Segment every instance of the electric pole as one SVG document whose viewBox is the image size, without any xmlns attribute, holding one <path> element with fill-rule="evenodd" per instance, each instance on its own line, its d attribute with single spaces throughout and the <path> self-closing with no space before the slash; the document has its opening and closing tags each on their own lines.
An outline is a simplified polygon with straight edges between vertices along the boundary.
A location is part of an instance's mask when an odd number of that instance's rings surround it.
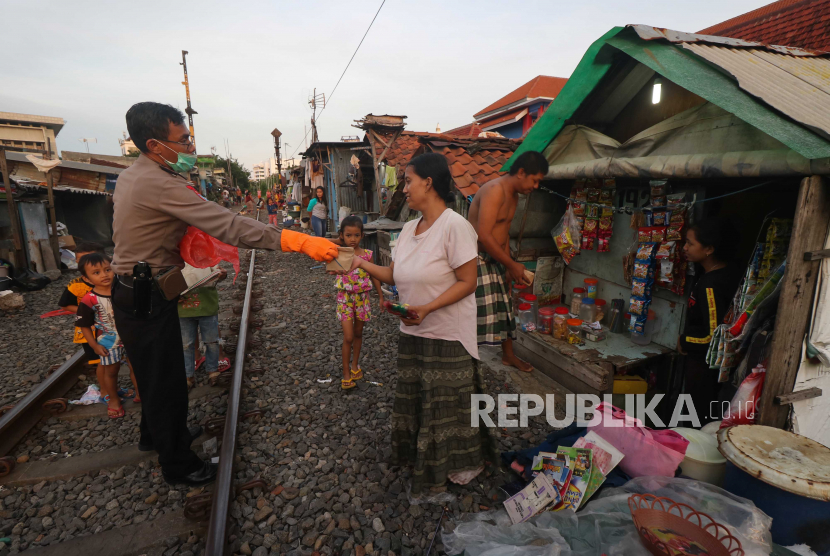
<svg viewBox="0 0 830 556">
<path fill-rule="evenodd" d="M 196 145 L 192 115 L 197 113 L 191 106 L 191 102 L 189 90 L 189 83 L 186 62 L 186 56 L 189 52 L 182 49 L 182 63 L 179 64 L 183 66 L 184 76 L 184 80 L 181 84 L 185 85 L 186 93 L 187 107 L 185 111 L 188 116 L 190 136 L 191 136 L 191 141 L 195 147 Z"/>
<path fill-rule="evenodd" d="M 316 92 L 316 88 L 315 87 L 313 95 L 309 100 L 309 105 L 313 108 L 313 113 L 311 121 L 312 131 L 312 143 L 316 143 L 319 140 L 317 132 L 316 123 L 316 112 L 318 105 L 321 105 L 321 112 L 325 107 L 325 94 L 321 93 L 319 96 Z"/>
<path fill-rule="evenodd" d="M 281 178 L 281 165 L 280 154 L 279 139 L 282 133 L 276 127 L 271 133 L 274 139 L 274 144 L 278 173 L 278 182 L 280 189 L 282 185 Z"/>
</svg>

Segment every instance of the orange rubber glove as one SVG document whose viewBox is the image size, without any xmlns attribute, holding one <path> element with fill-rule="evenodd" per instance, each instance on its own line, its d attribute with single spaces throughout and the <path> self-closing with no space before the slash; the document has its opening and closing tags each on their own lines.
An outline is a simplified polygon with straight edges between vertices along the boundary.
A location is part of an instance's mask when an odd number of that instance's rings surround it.
<svg viewBox="0 0 830 556">
<path fill-rule="evenodd" d="M 318 261 L 323 262 L 329 262 L 337 257 L 338 253 L 338 246 L 326 239 L 288 230 L 281 230 L 281 248 L 283 252 L 301 252 Z"/>
</svg>

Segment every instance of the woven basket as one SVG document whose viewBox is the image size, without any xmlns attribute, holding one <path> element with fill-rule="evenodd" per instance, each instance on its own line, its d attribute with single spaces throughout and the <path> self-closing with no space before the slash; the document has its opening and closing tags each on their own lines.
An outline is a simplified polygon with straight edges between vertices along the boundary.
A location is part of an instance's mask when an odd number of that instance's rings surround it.
<svg viewBox="0 0 830 556">
<path fill-rule="evenodd" d="M 745 556 L 740 541 L 732 535 L 726 527 L 717 522 L 708 515 L 697 511 L 685 504 L 675 502 L 669 498 L 656 496 L 649 494 L 634 494 L 629 497 L 628 502 L 632 517 L 642 542 L 651 553 L 657 556 L 699 555 L 706 554 L 713 556 Z"/>
</svg>

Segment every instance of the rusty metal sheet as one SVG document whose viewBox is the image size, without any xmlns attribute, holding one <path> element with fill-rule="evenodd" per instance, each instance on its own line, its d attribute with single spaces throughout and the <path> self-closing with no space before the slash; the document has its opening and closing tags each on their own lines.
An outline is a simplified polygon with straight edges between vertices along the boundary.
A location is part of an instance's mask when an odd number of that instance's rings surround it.
<svg viewBox="0 0 830 556">
<path fill-rule="evenodd" d="M 760 48 L 791 56 L 817 56 L 826 55 L 826 52 L 779 45 L 771 45 L 727 37 L 690 33 L 643 25 L 627 25 L 637 33 L 639 37 L 645 40 L 665 39 L 673 43 L 697 43 L 742 48 Z"/>
<path fill-rule="evenodd" d="M 788 116 L 797 122 L 818 132 L 826 138 L 830 138 L 830 59 L 821 57 L 797 57 L 778 54 L 756 48 L 740 49 L 697 43 L 683 43 L 683 48 L 721 68 L 736 79 L 740 88 Z"/>
</svg>

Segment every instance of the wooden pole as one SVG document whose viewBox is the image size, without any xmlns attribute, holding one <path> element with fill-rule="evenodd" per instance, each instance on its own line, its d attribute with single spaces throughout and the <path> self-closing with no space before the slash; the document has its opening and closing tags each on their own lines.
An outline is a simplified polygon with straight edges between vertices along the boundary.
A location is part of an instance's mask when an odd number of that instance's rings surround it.
<svg viewBox="0 0 830 556">
<path fill-rule="evenodd" d="M 58 270 L 60 268 L 60 252 L 57 233 L 57 224 L 53 188 L 53 177 L 52 168 L 46 172 L 47 182 L 48 206 L 51 221 L 52 231 L 50 238 L 50 242 Z M 45 159 L 50 161 L 51 157 L 51 139 L 47 137 L 47 151 Z"/>
<path fill-rule="evenodd" d="M 821 176 L 803 178 L 800 186 L 784 276 L 775 324 L 774 336 L 760 406 L 759 424 L 781 428 L 786 428 L 790 406 L 776 403 L 775 398 L 792 393 L 801 357 L 803 343 L 811 311 L 821 261 L 804 261 L 804 252 L 823 249 L 830 220 L 830 187 Z"/>
<path fill-rule="evenodd" d="M 6 194 L 6 199 L 12 231 L 12 238 L 14 249 L 14 263 L 17 269 L 21 269 L 26 268 L 26 257 L 23 249 L 22 230 L 18 213 L 11 189 L 11 182 L 8 169 L 8 165 L 5 153 L 5 149 L 0 148 L 0 170 L 3 176 L 3 183 Z"/>
</svg>

